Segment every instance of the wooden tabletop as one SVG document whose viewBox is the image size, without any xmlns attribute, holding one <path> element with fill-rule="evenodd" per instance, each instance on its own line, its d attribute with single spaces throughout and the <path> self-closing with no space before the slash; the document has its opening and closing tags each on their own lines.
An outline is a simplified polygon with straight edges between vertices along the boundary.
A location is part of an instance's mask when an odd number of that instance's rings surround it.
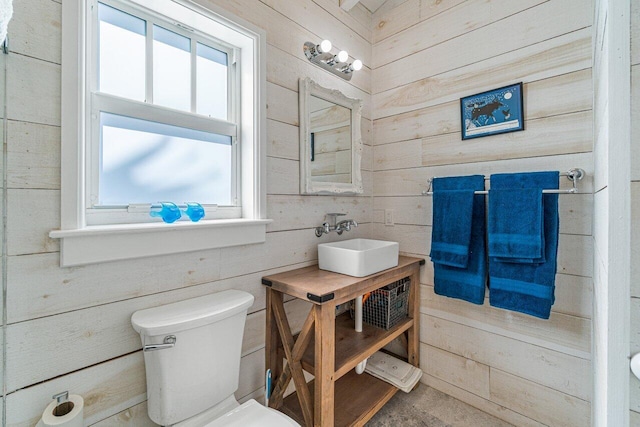
<svg viewBox="0 0 640 427">
<path fill-rule="evenodd" d="M 318 304 L 323 304 L 330 301 L 334 304 L 339 304 L 371 290 L 377 289 L 378 285 L 382 286 L 410 275 L 419 265 L 424 264 L 424 260 L 419 258 L 400 256 L 398 266 L 364 277 L 354 277 L 319 269 L 317 265 L 297 269 L 263 277 L 262 283 L 277 291 Z"/>
</svg>

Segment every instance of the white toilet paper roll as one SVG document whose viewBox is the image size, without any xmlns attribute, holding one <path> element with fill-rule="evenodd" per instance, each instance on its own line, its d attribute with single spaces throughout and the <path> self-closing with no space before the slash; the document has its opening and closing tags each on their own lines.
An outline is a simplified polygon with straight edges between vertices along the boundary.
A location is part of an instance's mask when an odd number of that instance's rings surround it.
<svg viewBox="0 0 640 427">
<path fill-rule="evenodd" d="M 83 427 L 83 416 L 84 402 L 82 397 L 78 395 L 70 395 L 68 401 L 61 404 L 58 404 L 55 400 L 48 405 L 36 427 L 47 427 L 51 426 L 66 427 Z M 74 405 L 70 412 L 61 406 L 67 405 L 70 403 Z M 60 412 L 65 413 L 64 415 L 55 415 Z"/>
</svg>

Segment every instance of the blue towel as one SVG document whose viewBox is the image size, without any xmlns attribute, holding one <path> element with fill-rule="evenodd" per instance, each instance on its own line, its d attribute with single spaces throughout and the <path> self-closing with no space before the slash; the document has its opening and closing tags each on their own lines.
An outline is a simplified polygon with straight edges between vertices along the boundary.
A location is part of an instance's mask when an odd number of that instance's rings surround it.
<svg viewBox="0 0 640 427">
<path fill-rule="evenodd" d="M 430 256 L 433 263 L 462 268 L 467 268 L 469 254 L 474 196 L 474 190 L 442 190 L 433 192 L 433 224 Z"/>
<path fill-rule="evenodd" d="M 489 194 L 488 221 L 488 249 L 489 257 L 505 262 L 526 263 L 539 263 L 544 262 L 543 216 L 542 207 L 542 188 L 533 188 L 511 189 L 490 189 Z"/>
<path fill-rule="evenodd" d="M 492 257 L 489 258 L 489 267 L 490 305 L 497 307 L 520 312 L 544 319 L 549 319 L 550 311 L 555 299 L 554 295 L 559 229 L 558 206 L 558 194 L 542 194 L 543 231 L 544 237 L 544 262 L 538 263 L 522 263 L 504 262 Z M 559 173 L 555 171 L 520 174 L 499 174 L 491 176 L 491 190 L 512 189 L 559 189 Z M 512 211 L 512 217 L 523 213 Z"/>
<path fill-rule="evenodd" d="M 436 294 L 468 301 L 477 304 L 483 304 L 486 284 L 486 277 L 485 220 L 485 197 L 481 195 L 474 195 L 471 223 L 471 230 L 467 265 L 463 268 L 434 263 L 434 290 Z M 433 184 L 434 195 L 440 191 L 461 190 L 484 190 L 484 176 L 478 175 L 460 177 L 435 178 Z M 432 231 L 439 226 L 435 221 L 435 216 Z"/>
</svg>

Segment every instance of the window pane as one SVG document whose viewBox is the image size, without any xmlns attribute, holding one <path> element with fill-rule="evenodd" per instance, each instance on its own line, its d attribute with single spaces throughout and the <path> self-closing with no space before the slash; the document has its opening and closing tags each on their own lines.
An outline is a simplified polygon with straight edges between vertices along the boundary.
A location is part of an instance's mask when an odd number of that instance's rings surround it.
<svg viewBox="0 0 640 427">
<path fill-rule="evenodd" d="M 127 205 L 133 203 L 155 203 L 161 201 L 171 201 L 179 204 L 191 201 L 206 204 L 231 205 L 232 148 L 231 137 L 101 112 L 101 149 L 99 187 L 99 205 Z"/>
<path fill-rule="evenodd" d="M 228 94 L 227 53 L 221 51 L 199 43 L 197 45 L 197 113 L 216 118 L 227 120 L 228 116 L 227 108 L 228 104 Z"/>
<path fill-rule="evenodd" d="M 98 7 L 99 25 L 99 91 L 140 101 L 145 101 L 145 47 L 146 21 L 103 4 L 99 3 Z"/>
<path fill-rule="evenodd" d="M 153 48 L 153 90 L 154 104 L 191 112 L 191 70 L 190 39 L 182 36 L 158 26 L 154 25 L 153 33 L 154 37 Z"/>
</svg>

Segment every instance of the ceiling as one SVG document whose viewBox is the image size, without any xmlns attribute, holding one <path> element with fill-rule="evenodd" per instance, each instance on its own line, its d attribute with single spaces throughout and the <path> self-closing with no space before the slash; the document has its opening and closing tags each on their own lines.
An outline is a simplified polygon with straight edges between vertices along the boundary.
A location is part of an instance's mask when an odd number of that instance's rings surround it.
<svg viewBox="0 0 640 427">
<path fill-rule="evenodd" d="M 360 0 L 360 3 L 364 6 L 372 13 L 376 11 L 386 0 Z"/>
</svg>

